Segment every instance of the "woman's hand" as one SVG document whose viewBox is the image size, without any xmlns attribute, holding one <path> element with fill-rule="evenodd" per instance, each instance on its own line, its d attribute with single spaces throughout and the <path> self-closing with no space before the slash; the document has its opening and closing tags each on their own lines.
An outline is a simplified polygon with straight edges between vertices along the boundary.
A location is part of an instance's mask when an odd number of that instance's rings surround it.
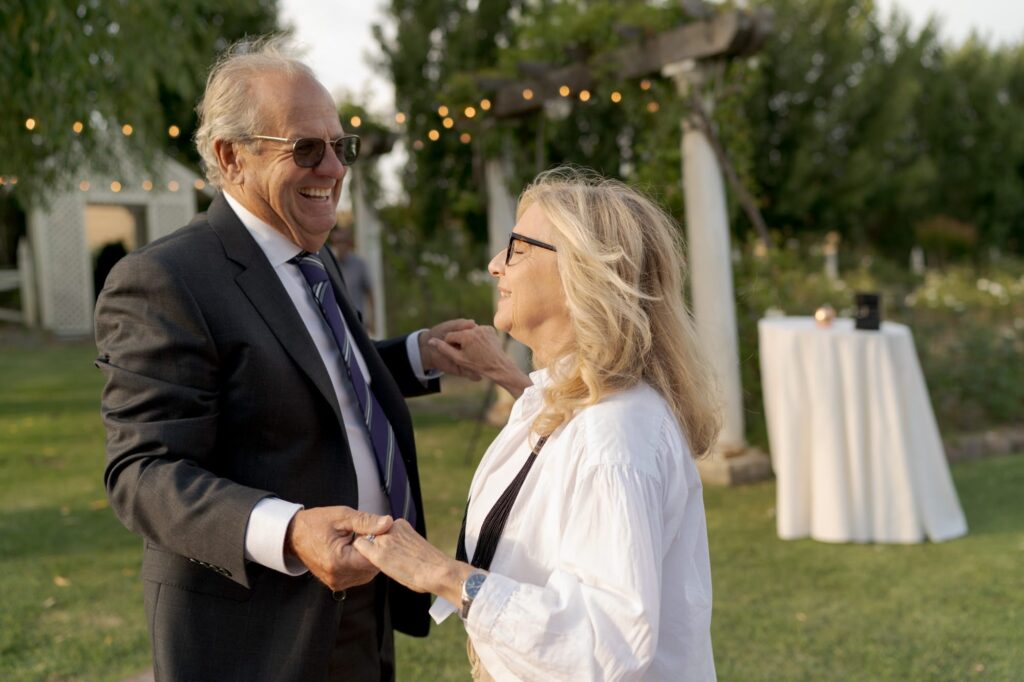
<svg viewBox="0 0 1024 682">
<path fill-rule="evenodd" d="M 427 343 L 440 354 L 469 373 L 487 377 L 510 392 L 515 397 L 519 397 L 532 382 L 503 350 L 493 327 L 487 326 L 477 326 L 472 328 L 449 331 L 442 340 L 435 336 Z"/>
<path fill-rule="evenodd" d="M 429 592 L 439 595 L 455 605 L 460 603 L 462 583 L 472 569 L 470 565 L 452 559 L 425 540 L 403 519 L 397 519 L 386 534 L 378 535 L 371 541 L 360 535 L 353 544 L 356 550 L 388 576 L 410 589 L 419 592 Z"/>
</svg>

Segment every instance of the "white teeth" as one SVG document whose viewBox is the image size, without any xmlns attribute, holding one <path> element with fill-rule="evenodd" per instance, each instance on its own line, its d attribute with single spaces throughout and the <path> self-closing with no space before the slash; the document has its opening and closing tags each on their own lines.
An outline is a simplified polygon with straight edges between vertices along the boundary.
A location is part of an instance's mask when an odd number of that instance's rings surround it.
<svg viewBox="0 0 1024 682">
<path fill-rule="evenodd" d="M 329 198 L 331 191 L 329 188 L 305 188 L 300 190 L 300 193 L 306 196 L 316 198 Z"/>
</svg>

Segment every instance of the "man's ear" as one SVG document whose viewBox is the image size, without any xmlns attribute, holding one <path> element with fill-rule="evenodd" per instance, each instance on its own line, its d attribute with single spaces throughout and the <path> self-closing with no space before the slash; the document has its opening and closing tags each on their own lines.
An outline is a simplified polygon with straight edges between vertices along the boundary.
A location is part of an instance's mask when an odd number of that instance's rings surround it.
<svg viewBox="0 0 1024 682">
<path fill-rule="evenodd" d="M 244 176 L 243 170 L 244 160 L 243 156 L 239 152 L 238 143 L 219 139 L 214 141 L 214 150 L 218 163 L 221 172 L 226 181 L 230 184 L 237 185 L 243 184 Z"/>
</svg>

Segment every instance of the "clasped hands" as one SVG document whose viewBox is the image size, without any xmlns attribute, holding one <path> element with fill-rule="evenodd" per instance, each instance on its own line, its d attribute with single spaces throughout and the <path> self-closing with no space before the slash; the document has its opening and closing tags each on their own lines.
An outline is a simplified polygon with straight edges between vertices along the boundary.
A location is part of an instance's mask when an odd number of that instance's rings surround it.
<svg viewBox="0 0 1024 682">
<path fill-rule="evenodd" d="M 529 378 L 504 351 L 493 327 L 478 325 L 471 319 L 455 319 L 438 324 L 420 335 L 419 342 L 422 363 L 425 369 L 436 369 L 477 381 L 482 377 L 490 379 L 510 392 L 513 396 L 518 397 L 531 382 Z"/>
<path fill-rule="evenodd" d="M 472 567 L 450 558 L 429 543 L 404 519 L 393 520 L 390 516 L 380 516 L 343 506 L 301 509 L 293 518 L 286 535 L 285 551 L 299 559 L 313 574 L 334 592 L 369 583 L 380 571 L 412 590 L 439 594 L 455 604 L 458 600 L 461 583 Z"/>
</svg>

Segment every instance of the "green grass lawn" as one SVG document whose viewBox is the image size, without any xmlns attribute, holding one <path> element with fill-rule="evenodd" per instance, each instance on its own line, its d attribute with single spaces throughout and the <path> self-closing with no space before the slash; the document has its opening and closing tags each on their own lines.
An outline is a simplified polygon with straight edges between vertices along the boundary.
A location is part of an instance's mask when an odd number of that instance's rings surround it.
<svg viewBox="0 0 1024 682">
<path fill-rule="evenodd" d="M 739 488 L 705 490 L 715 591 L 713 635 L 719 677 L 723 680 L 1020 680 L 1024 675 L 1024 456 L 1015 456 L 958 464 L 952 470 L 971 530 L 966 538 L 946 543 L 904 546 L 823 544 L 811 541 L 782 542 L 776 538 L 773 513 L 775 489 L 771 482 Z M 141 541 L 122 528 L 107 506 L 102 486 L 103 434 L 98 415 L 101 376 L 92 366 L 92 346 L 20 341 L 0 346 L 0 663 L 0 680 L 119 680 L 147 668 L 148 652 L 138 575 Z M 454 548 L 466 489 L 478 456 L 496 430 L 485 427 L 468 458 L 481 393 L 463 388 L 447 395 L 413 401 L 431 538 L 449 552 Z M 398 637 L 399 680 L 468 680 L 463 631 L 457 619 L 450 619 L 425 640 Z"/>
</svg>

